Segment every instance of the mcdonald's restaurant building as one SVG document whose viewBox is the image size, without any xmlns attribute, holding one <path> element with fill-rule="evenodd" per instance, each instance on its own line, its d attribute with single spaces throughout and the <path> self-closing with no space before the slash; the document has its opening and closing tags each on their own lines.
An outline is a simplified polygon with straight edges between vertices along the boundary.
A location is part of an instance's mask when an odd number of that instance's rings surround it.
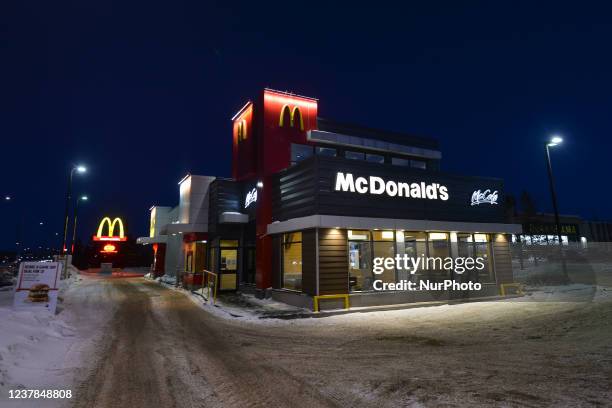
<svg viewBox="0 0 612 408">
<path fill-rule="evenodd" d="M 266 89 L 254 100 L 247 102 L 233 117 L 232 178 L 189 175 L 179 183 L 179 206 L 173 207 L 152 206 L 150 236 L 138 239 L 140 243 L 155 245 L 155 272 L 168 275 L 180 274 L 183 284 L 198 286 L 204 269 L 220 274 L 220 290 L 252 289 L 258 293 L 291 304 L 311 308 L 315 296 L 349 294 L 351 307 L 423 301 L 455 297 L 452 292 L 376 291 L 374 281 L 392 282 L 449 279 L 478 281 L 483 287 L 478 293 L 462 292 L 461 296 L 487 296 L 499 294 L 499 285 L 513 281 L 509 242 L 511 235 L 521 233 L 521 225 L 505 223 L 504 188 L 501 179 L 450 174 L 439 170 L 442 154 L 435 139 L 366 128 L 319 118 L 317 99 Z M 395 266 L 375 275 L 373 271 L 374 258 L 398 256 L 482 257 L 485 267 L 476 273 L 460 276 L 451 271 L 428 269 L 412 273 Z"/>
</svg>

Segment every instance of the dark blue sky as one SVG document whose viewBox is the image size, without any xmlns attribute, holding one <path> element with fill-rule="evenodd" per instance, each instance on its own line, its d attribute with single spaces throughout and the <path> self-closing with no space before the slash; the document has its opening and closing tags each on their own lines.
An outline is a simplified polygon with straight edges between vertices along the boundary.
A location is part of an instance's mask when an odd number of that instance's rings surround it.
<svg viewBox="0 0 612 408">
<path fill-rule="evenodd" d="M 49 244 L 62 225 L 66 173 L 73 162 L 87 163 L 91 172 L 75 181 L 75 191 L 89 194 L 92 201 L 82 208 L 81 237 L 92 234 L 98 219 L 107 214 L 125 216 L 131 235 L 145 234 L 150 204 L 175 205 L 179 199 L 177 181 L 186 173 L 228 176 L 230 172 L 230 117 L 248 99 L 265 86 L 320 98 L 319 111 L 322 117 L 439 138 L 442 145 L 444 171 L 504 178 L 508 192 L 531 191 L 540 210 L 551 211 L 542 141 L 553 132 L 563 134 L 566 143 L 553 151 L 561 212 L 603 219 L 612 218 L 612 193 L 605 183 L 612 149 L 612 52 L 612 7 L 581 2 L 422 2 L 421 6 L 380 2 L 254 2 L 202 2 L 18 1 L 0 5 L 1 39 L 0 88 L 1 101 L 0 134 L 2 149 L 0 194 L 14 195 L 12 203 L 3 202 L 0 248 L 11 247 L 19 214 L 23 214 L 26 245 Z"/>
</svg>

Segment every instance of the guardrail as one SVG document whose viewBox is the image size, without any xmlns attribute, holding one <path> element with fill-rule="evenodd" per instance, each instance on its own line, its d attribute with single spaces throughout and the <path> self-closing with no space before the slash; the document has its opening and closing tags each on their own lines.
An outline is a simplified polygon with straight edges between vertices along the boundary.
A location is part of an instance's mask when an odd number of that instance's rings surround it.
<svg viewBox="0 0 612 408">
<path fill-rule="evenodd" d="M 218 274 L 207 270 L 204 270 L 201 272 L 207 276 L 206 283 L 202 281 L 201 295 L 207 301 L 211 299 L 211 290 L 212 292 L 212 300 L 214 305 L 217 298 L 218 278 Z M 208 299 L 204 295 L 204 290 L 206 287 L 208 290 Z M 209 277 L 213 277 L 215 279 L 210 279 Z M 214 288 L 211 287 L 214 285 Z"/>
<path fill-rule="evenodd" d="M 314 308 L 314 312 L 319 312 L 319 302 L 320 300 L 331 299 L 343 299 L 344 301 L 344 306 L 345 310 L 350 308 L 349 301 L 349 295 L 347 294 L 333 294 L 331 295 L 318 295 L 313 297 Z"/>
<path fill-rule="evenodd" d="M 524 294 L 522 290 L 522 284 L 518 283 L 505 283 L 500 285 L 500 292 L 501 296 L 506 296 L 506 289 L 509 288 L 515 288 L 516 290 L 516 294 L 520 295 Z"/>
</svg>

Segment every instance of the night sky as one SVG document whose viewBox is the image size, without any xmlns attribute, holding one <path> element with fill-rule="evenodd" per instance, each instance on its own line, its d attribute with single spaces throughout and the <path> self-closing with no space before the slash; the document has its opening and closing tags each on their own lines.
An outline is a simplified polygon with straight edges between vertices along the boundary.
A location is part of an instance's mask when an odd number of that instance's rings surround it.
<svg viewBox="0 0 612 408">
<path fill-rule="evenodd" d="M 0 7 L 1 181 L 0 194 L 14 196 L 11 202 L 2 201 L 0 248 L 13 249 L 16 227 L 22 217 L 25 246 L 59 244 L 67 176 L 71 164 L 85 163 L 90 172 L 75 178 L 75 192 L 89 194 L 90 202 L 81 207 L 80 237 L 92 235 L 100 217 L 119 214 L 126 219 L 130 236 L 146 235 L 150 205 L 177 205 L 179 181 L 185 173 L 229 176 L 231 163 L 231 116 L 265 86 L 318 98 L 320 117 L 438 138 L 443 152 L 442 171 L 504 178 L 507 192 L 518 194 L 524 189 L 532 194 L 539 210 L 551 211 L 544 157 L 544 139 L 559 132 L 566 141 L 552 152 L 561 212 L 596 219 L 610 219 L 612 194 L 607 184 L 612 150 L 612 9 L 608 6 L 591 6 L 586 2 L 462 2 L 428 2 L 407 6 L 381 2 L 263 2 L 145 1 L 4 1 Z"/>
</svg>

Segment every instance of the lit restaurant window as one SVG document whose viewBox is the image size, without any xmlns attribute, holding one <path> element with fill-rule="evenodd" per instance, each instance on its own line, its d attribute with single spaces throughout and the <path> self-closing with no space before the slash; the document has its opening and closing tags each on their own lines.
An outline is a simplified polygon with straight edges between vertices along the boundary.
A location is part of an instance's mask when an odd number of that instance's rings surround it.
<svg viewBox="0 0 612 408">
<path fill-rule="evenodd" d="M 302 289 L 302 232 L 295 232 L 293 233 L 288 233 L 283 235 L 282 254 L 282 287 L 286 289 L 301 291 Z"/>
</svg>

